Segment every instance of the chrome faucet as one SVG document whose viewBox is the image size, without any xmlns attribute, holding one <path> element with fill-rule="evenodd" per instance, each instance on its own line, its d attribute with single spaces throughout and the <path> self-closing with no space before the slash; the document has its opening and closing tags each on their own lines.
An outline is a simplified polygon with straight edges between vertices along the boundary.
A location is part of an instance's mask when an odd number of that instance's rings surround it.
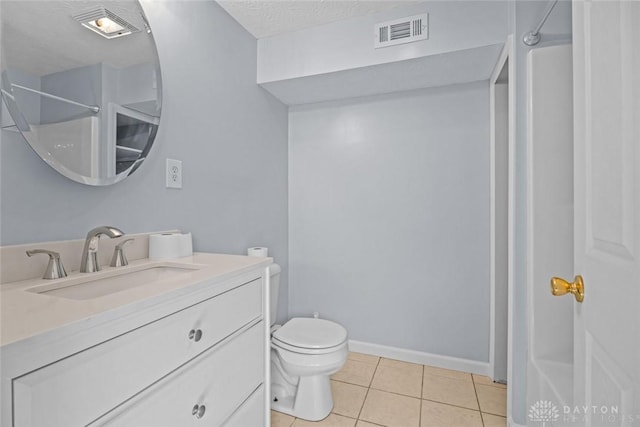
<svg viewBox="0 0 640 427">
<path fill-rule="evenodd" d="M 81 261 L 80 272 L 95 272 L 100 271 L 100 267 L 98 259 L 98 243 L 101 235 L 106 235 L 112 238 L 122 237 L 125 233 L 115 227 L 107 226 L 100 226 L 89 231 L 86 238 Z"/>
<path fill-rule="evenodd" d="M 53 251 L 41 249 L 34 249 L 32 250 L 27 250 L 26 254 L 30 257 L 36 254 L 45 254 L 49 255 L 49 262 L 43 275 L 43 279 L 57 279 L 67 277 L 67 274 L 64 267 L 59 253 Z"/>
</svg>

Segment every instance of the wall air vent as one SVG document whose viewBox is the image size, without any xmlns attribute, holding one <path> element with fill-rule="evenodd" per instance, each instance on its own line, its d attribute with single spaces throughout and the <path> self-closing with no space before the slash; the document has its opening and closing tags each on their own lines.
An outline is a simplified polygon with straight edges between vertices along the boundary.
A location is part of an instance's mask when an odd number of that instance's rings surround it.
<svg viewBox="0 0 640 427">
<path fill-rule="evenodd" d="M 374 30 L 375 38 L 374 47 L 379 48 L 428 39 L 428 14 L 421 14 L 385 22 L 377 23 Z"/>
</svg>

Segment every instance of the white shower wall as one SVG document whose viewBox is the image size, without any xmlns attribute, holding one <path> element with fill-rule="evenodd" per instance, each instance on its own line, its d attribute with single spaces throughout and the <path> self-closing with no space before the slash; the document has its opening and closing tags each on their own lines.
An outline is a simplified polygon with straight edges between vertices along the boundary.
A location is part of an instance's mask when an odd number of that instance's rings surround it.
<svg viewBox="0 0 640 427">
<path fill-rule="evenodd" d="M 342 323 L 354 340 L 481 362 L 488 362 L 489 327 L 489 94 L 487 81 L 468 84 L 290 108 L 289 117 L 289 143 L 290 275 L 289 316 L 307 315 L 317 310 L 321 316 Z"/>
</svg>

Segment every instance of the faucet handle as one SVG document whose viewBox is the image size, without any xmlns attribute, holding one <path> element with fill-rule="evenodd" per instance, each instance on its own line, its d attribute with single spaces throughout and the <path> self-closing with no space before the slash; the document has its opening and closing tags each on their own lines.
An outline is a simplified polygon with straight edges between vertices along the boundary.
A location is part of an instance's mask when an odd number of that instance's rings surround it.
<svg viewBox="0 0 640 427">
<path fill-rule="evenodd" d="M 65 270 L 59 253 L 53 251 L 42 249 L 35 249 L 33 250 L 27 250 L 26 254 L 30 257 L 35 254 L 45 254 L 49 255 L 49 262 L 42 279 L 57 279 L 67 277 L 67 274 Z"/>
<path fill-rule="evenodd" d="M 115 246 L 114 253 L 110 265 L 112 267 L 117 267 L 124 266 L 128 265 L 128 261 L 125 255 L 124 250 L 124 245 L 129 242 L 136 240 L 131 238 L 123 241 Z"/>
</svg>

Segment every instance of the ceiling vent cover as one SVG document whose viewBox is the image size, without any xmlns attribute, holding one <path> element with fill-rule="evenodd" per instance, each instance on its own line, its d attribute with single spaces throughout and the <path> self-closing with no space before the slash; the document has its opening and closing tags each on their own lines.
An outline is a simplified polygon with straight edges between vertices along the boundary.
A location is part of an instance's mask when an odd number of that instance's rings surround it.
<svg viewBox="0 0 640 427">
<path fill-rule="evenodd" d="M 384 22 L 375 24 L 375 40 L 374 47 L 379 48 L 428 39 L 428 14 L 422 14 Z"/>
<path fill-rule="evenodd" d="M 137 27 L 127 21 L 123 18 L 101 6 L 99 7 L 72 15 L 73 18 L 86 28 L 106 38 L 111 39 L 135 33 L 140 31 Z"/>
</svg>

